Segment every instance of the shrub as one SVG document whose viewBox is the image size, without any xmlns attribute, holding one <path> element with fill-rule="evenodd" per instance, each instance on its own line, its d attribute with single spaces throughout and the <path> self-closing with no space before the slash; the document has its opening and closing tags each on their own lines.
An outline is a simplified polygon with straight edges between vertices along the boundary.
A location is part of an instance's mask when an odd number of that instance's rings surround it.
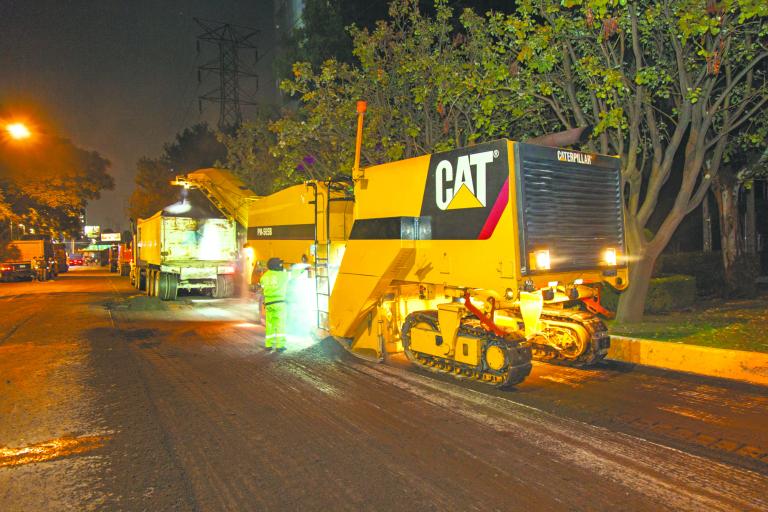
<svg viewBox="0 0 768 512">
<path fill-rule="evenodd" d="M 720 252 L 694 252 L 690 253 L 662 254 L 657 260 L 653 276 L 660 276 L 676 274 L 690 275 L 696 278 L 696 291 L 699 296 L 723 296 L 725 289 L 725 283 Z"/>
<path fill-rule="evenodd" d="M 670 276 L 655 277 L 651 279 L 645 309 L 646 313 L 658 313 L 685 309 L 690 307 L 696 302 L 696 278 L 688 275 L 668 275 Z M 602 287 L 601 296 L 601 303 L 607 309 L 615 312 L 618 304 L 619 292 L 607 285 Z"/>
<path fill-rule="evenodd" d="M 670 276 L 652 278 L 651 285 L 646 301 L 646 311 L 653 313 L 660 312 L 679 310 L 691 307 L 696 302 L 696 278 L 688 275 L 668 275 Z"/>
</svg>

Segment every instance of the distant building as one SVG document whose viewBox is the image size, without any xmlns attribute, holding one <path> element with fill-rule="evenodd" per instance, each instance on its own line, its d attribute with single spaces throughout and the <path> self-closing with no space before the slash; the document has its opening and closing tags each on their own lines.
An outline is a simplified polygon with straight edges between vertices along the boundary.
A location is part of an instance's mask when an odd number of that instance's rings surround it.
<svg viewBox="0 0 768 512">
<path fill-rule="evenodd" d="M 280 78 L 274 69 L 276 64 L 284 62 L 286 57 L 285 45 L 289 40 L 294 30 L 303 26 L 303 15 L 305 4 L 305 0 L 274 0 L 273 20 L 274 34 L 273 39 L 275 46 L 273 61 L 273 73 L 275 90 L 282 104 L 283 97 L 280 91 L 279 86 Z"/>
</svg>

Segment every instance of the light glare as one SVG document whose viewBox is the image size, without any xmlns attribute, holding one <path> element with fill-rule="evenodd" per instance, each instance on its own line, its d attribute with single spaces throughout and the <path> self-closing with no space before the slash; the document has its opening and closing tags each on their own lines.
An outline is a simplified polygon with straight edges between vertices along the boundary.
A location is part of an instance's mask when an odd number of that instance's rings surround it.
<svg viewBox="0 0 768 512">
<path fill-rule="evenodd" d="M 17 140 L 26 139 L 31 137 L 31 133 L 27 126 L 22 123 L 15 123 L 7 124 L 6 129 L 7 131 L 12 138 Z"/>
<path fill-rule="evenodd" d="M 549 250 L 540 250 L 535 252 L 535 261 L 537 270 L 549 270 L 551 267 L 551 263 Z"/>
</svg>

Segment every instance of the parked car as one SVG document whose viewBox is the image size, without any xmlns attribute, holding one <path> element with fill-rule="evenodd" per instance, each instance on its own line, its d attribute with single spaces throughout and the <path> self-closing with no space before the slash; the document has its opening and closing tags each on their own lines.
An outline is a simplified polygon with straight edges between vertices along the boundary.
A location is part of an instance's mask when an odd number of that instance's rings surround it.
<svg viewBox="0 0 768 512">
<path fill-rule="evenodd" d="M 75 255 L 76 256 L 71 256 L 69 259 L 69 265 L 72 266 L 82 266 L 84 263 L 83 257 Z"/>
<path fill-rule="evenodd" d="M 38 239 L 16 240 L 12 241 L 8 244 L 9 248 L 14 249 L 14 253 L 9 255 L 0 264 L 0 280 L 5 281 L 30 280 L 35 279 L 42 281 L 54 278 L 58 275 L 58 267 L 56 263 L 52 242 L 48 239 L 42 237 Z"/>
<path fill-rule="evenodd" d="M 37 274 L 32 264 L 24 262 L 22 263 L 0 263 L 0 282 L 6 282 L 22 280 L 32 280 L 36 278 Z"/>
</svg>

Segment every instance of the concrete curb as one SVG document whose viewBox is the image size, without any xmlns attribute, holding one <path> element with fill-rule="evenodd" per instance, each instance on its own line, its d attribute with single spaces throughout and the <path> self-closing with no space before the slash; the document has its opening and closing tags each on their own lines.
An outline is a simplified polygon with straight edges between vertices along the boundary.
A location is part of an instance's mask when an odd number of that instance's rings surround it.
<svg viewBox="0 0 768 512">
<path fill-rule="evenodd" d="M 768 353 L 751 352 L 713 348 L 669 342 L 663 342 L 612 335 L 610 348 L 606 358 L 618 361 L 708 376 L 737 380 L 760 385 L 768 386 Z"/>
</svg>

